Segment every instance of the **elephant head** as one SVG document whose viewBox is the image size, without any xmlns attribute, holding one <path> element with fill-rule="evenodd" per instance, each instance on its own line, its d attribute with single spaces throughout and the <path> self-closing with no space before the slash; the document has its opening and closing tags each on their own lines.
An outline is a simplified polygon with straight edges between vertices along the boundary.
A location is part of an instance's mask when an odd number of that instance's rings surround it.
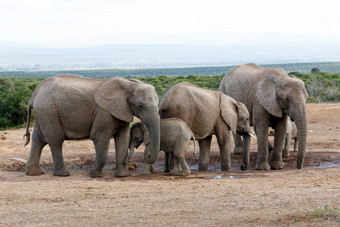
<svg viewBox="0 0 340 227">
<path fill-rule="evenodd" d="M 109 112 L 115 117 L 126 122 L 131 122 L 133 119 L 133 115 L 139 118 L 148 127 L 150 134 L 150 146 L 151 152 L 146 161 L 151 164 L 155 162 L 158 158 L 160 147 L 160 122 L 158 112 L 158 97 L 153 86 L 148 84 L 143 83 L 137 80 L 119 78 L 115 78 L 107 81 L 102 84 L 95 93 L 95 100 L 98 105 Z"/>
<path fill-rule="evenodd" d="M 305 89 L 304 83 L 302 80 L 292 77 L 286 76 L 270 75 L 265 77 L 258 83 L 256 91 L 257 93 L 256 95 L 259 102 L 269 113 L 276 117 L 281 118 L 285 114 L 289 116 L 296 124 L 298 131 L 298 151 L 297 168 L 299 169 L 303 168 L 303 164 L 305 153 L 307 127 L 306 110 L 305 106 L 306 100 L 308 95 Z"/>
<path fill-rule="evenodd" d="M 222 93 L 220 93 L 220 105 L 221 115 L 223 119 L 227 124 L 230 128 L 230 130 L 234 133 L 238 133 L 242 135 L 244 134 L 248 134 L 252 131 L 251 130 L 249 119 L 249 113 L 246 107 L 243 103 L 237 101 L 231 97 L 226 95 Z"/>
<path fill-rule="evenodd" d="M 130 130 L 130 142 L 129 147 L 130 151 L 125 160 L 125 163 L 128 163 L 128 161 L 133 154 L 134 152 L 134 148 L 138 148 L 143 142 L 146 146 L 147 153 L 148 152 L 150 152 L 149 146 L 150 142 L 150 137 L 149 132 L 147 128 L 144 123 L 138 122 L 136 123 L 134 123 Z"/>
</svg>

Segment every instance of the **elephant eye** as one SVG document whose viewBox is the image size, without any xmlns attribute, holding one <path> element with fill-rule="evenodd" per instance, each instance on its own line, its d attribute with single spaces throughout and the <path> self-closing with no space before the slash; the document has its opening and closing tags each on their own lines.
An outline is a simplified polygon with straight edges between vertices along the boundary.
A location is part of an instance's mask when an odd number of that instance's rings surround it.
<svg viewBox="0 0 340 227">
<path fill-rule="evenodd" d="M 139 104 L 137 105 L 139 109 L 143 109 L 143 105 L 141 104 Z"/>
<path fill-rule="evenodd" d="M 290 98 L 287 97 L 286 100 L 288 102 L 290 102 Z"/>
</svg>

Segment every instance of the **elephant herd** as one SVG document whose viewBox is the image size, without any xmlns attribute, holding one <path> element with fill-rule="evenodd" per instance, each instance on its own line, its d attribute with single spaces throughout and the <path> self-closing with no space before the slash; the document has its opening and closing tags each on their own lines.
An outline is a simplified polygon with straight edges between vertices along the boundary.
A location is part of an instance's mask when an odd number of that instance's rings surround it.
<svg viewBox="0 0 340 227">
<path fill-rule="evenodd" d="M 65 167 L 62 152 L 62 147 L 64 140 L 92 138 L 96 153 L 96 162 L 90 173 L 90 177 L 103 177 L 102 170 L 107 161 L 110 138 L 113 136 L 115 142 L 116 166 L 115 176 L 122 177 L 130 175 L 126 165 L 133 152 L 141 143 L 145 143 L 144 166 L 143 173 L 148 174 L 152 169 L 152 164 L 157 161 L 160 149 L 166 152 L 164 170 L 176 175 L 189 175 L 190 170 L 185 160 L 185 152 L 190 140 L 197 140 L 199 145 L 199 156 L 198 171 L 208 171 L 212 135 L 216 136 L 220 152 L 221 171 L 227 171 L 231 169 L 232 136 L 235 143 L 234 153 L 244 153 L 241 169 L 246 170 L 249 166 L 250 140 L 251 125 L 257 135 L 257 154 L 256 169 L 260 170 L 281 169 L 285 167 L 281 156 L 290 154 L 283 149 L 287 132 L 292 128 L 290 118 L 296 125 L 298 148 L 297 168 L 302 169 L 305 153 L 307 126 L 305 103 L 307 96 L 303 81 L 287 74 L 280 68 L 263 68 L 255 64 L 243 64 L 235 67 L 226 73 L 219 86 L 219 91 L 203 89 L 186 82 L 179 83 L 169 89 L 160 102 L 153 86 L 134 79 L 115 78 L 103 79 L 93 79 L 72 75 L 60 75 L 45 79 L 35 90 L 28 104 L 28 110 L 25 146 L 30 142 L 30 116 L 33 108 L 35 119 L 30 153 L 26 168 L 26 175 L 39 175 L 45 173 L 39 165 L 42 149 L 48 144 L 51 150 L 54 165 L 53 172 L 54 176 L 68 176 L 69 172 Z M 269 127 L 275 129 L 273 150 L 269 161 L 268 136 Z M 129 128 L 134 116 L 142 121 Z"/>
</svg>

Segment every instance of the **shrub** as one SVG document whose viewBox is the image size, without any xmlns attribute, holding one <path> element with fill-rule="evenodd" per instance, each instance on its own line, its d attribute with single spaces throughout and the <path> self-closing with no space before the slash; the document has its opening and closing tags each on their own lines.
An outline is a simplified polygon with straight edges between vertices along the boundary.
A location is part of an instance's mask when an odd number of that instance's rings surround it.
<svg viewBox="0 0 340 227">
<path fill-rule="evenodd" d="M 21 80 L 17 80 L 13 78 L 0 78 L 0 128 L 11 127 L 17 126 L 22 124 L 26 122 L 26 117 L 27 105 L 32 93 L 36 87 L 39 83 L 38 81 L 31 83 L 26 83 Z"/>
</svg>

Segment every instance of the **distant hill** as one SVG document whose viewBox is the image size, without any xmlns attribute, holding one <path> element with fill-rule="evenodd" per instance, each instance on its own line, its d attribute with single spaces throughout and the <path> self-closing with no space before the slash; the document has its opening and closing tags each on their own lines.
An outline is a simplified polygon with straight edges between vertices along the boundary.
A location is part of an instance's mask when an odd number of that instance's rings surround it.
<svg viewBox="0 0 340 227">
<path fill-rule="evenodd" d="M 0 72 L 0 76 L 30 77 L 46 77 L 55 75 L 60 74 L 74 74 L 81 75 L 87 77 L 112 77 L 116 76 L 129 77 L 161 76 L 163 75 L 170 76 L 177 76 L 200 75 L 223 75 L 230 69 L 235 66 L 223 66 L 219 67 L 202 67 L 180 68 L 167 68 L 133 69 L 109 69 L 87 70 L 69 70 L 47 71 L 8 71 Z M 340 62 L 321 62 L 317 63 L 305 63 L 283 64 L 278 64 L 260 65 L 266 67 L 280 67 L 284 69 L 287 73 L 291 72 L 310 73 L 312 68 L 317 68 L 323 72 L 336 73 L 340 73 Z"/>
<path fill-rule="evenodd" d="M 340 46 L 335 46 L 330 44 L 316 45 L 277 46 L 269 45 L 210 46 L 188 45 L 120 45 L 98 46 L 83 48 L 24 48 L 0 47 L 0 71 L 42 71 L 100 69 L 137 69 L 160 68 L 182 68 L 213 67 L 215 69 L 222 67 L 218 74 L 225 70 L 224 66 L 229 66 L 252 62 L 259 64 L 278 64 L 312 62 L 329 62 L 340 61 Z"/>
</svg>

